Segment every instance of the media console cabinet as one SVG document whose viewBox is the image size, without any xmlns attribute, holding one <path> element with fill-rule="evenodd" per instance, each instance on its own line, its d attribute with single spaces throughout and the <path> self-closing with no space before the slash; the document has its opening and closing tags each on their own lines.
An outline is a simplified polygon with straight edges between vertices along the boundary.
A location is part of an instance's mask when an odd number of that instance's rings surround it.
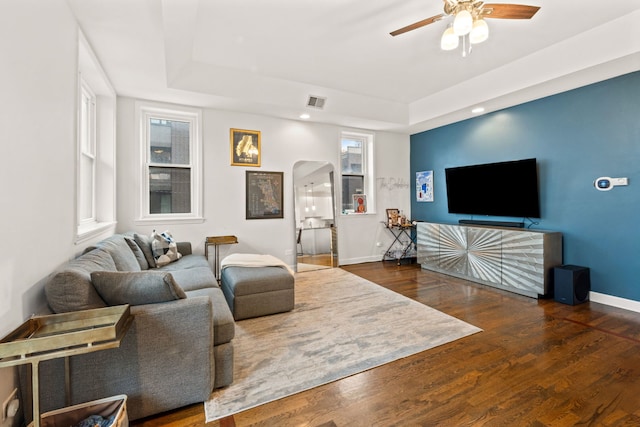
<svg viewBox="0 0 640 427">
<path fill-rule="evenodd" d="M 551 291 L 552 268 L 562 264 L 562 233 L 555 232 L 497 227 L 446 224 L 419 222 L 417 226 L 417 261 L 423 268 L 535 298 L 542 296 L 548 296 Z"/>
</svg>

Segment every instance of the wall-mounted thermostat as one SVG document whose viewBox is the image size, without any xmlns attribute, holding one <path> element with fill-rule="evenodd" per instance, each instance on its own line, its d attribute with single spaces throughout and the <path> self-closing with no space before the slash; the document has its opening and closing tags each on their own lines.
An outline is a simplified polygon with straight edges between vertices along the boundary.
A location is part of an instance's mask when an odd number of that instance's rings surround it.
<svg viewBox="0 0 640 427">
<path fill-rule="evenodd" d="M 599 177 L 594 182 L 594 186 L 597 190 L 602 191 L 607 191 L 611 189 L 616 186 L 628 186 L 628 178 L 625 177 L 623 178 Z"/>
</svg>

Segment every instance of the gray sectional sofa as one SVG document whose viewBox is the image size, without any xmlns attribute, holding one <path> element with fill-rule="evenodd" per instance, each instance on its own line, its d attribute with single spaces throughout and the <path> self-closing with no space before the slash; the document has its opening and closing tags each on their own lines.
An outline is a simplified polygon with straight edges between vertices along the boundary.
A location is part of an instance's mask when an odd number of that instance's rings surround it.
<svg viewBox="0 0 640 427">
<path fill-rule="evenodd" d="M 229 385 L 233 380 L 233 355 L 234 319 L 205 256 L 192 254 L 190 243 L 177 243 L 182 258 L 160 268 L 155 268 L 146 236 L 129 233 L 114 235 L 102 241 L 52 274 L 45 286 L 46 299 L 51 310 L 58 313 L 130 303 L 134 320 L 119 348 L 70 357 L 71 405 L 120 394 L 127 394 L 128 417 L 133 420 L 209 399 L 212 389 Z M 40 391 L 42 412 L 65 406 L 64 363 L 62 359 L 40 363 Z M 30 396 L 29 377 L 25 374 L 21 380 L 24 395 Z M 28 404 L 24 415 L 30 419 Z"/>
</svg>

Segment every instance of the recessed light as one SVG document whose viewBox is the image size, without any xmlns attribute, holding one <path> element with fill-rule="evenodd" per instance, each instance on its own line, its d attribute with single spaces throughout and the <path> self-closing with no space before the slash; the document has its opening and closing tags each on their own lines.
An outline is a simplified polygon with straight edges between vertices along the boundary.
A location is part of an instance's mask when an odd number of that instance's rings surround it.
<svg viewBox="0 0 640 427">
<path fill-rule="evenodd" d="M 300 115 L 299 118 L 305 120 L 310 118 L 310 115 L 306 113 L 304 113 Z"/>
<path fill-rule="evenodd" d="M 479 114 L 484 112 L 485 110 L 485 108 L 483 107 L 477 107 L 473 109 L 470 111 L 474 114 Z"/>
</svg>

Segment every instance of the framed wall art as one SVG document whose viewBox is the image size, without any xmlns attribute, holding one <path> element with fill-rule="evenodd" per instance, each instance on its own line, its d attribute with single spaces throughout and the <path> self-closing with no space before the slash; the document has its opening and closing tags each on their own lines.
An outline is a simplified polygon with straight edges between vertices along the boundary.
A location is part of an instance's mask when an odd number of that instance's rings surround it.
<svg viewBox="0 0 640 427">
<path fill-rule="evenodd" d="M 354 213 L 366 213 L 367 211 L 367 202 L 366 195 L 362 194 L 354 194 L 353 196 L 352 194 L 353 201 Z"/>
<path fill-rule="evenodd" d="M 433 171 L 423 171 L 421 172 L 416 172 L 416 202 L 434 202 L 433 179 Z"/>
<path fill-rule="evenodd" d="M 395 208 L 390 208 L 392 209 L 386 209 L 387 219 L 387 227 L 390 227 L 397 224 L 400 213 L 399 209 Z"/>
<path fill-rule="evenodd" d="M 231 166 L 248 166 L 259 167 L 261 164 L 261 131 L 235 129 L 231 128 L 230 131 L 230 150 Z"/>
<path fill-rule="evenodd" d="M 246 219 L 260 219 L 283 218 L 283 172 L 246 171 Z"/>
</svg>

